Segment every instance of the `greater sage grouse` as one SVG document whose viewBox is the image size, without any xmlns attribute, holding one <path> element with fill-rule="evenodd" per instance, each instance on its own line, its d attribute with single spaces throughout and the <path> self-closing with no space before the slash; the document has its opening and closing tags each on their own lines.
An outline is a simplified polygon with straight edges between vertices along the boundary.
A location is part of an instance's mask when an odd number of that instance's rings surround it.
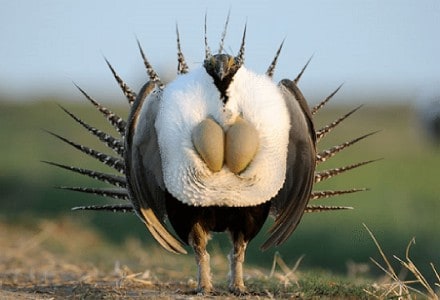
<svg viewBox="0 0 440 300">
<path fill-rule="evenodd" d="M 240 48 L 236 56 L 225 54 L 223 50 L 227 21 L 217 54 L 212 54 L 207 42 L 205 21 L 205 57 L 202 65 L 190 71 L 182 52 L 177 27 L 177 77 L 165 86 L 137 43 L 150 80 L 135 94 L 119 76 L 107 60 L 108 65 L 128 101 L 131 111 L 126 121 L 93 99 L 79 87 L 80 91 L 105 117 L 120 135 L 115 137 L 89 125 L 72 113 L 63 108 L 68 115 L 118 155 L 111 156 L 52 133 L 56 137 L 122 174 L 116 175 L 50 162 L 54 165 L 107 183 L 117 188 L 62 187 L 71 190 L 124 200 L 124 205 L 94 205 L 77 207 L 73 210 L 102 210 L 118 212 L 134 212 L 144 223 L 152 235 L 163 248 L 174 253 L 186 253 L 184 243 L 193 248 L 198 268 L 198 292 L 205 293 L 212 291 L 209 257 L 206 248 L 210 232 L 228 231 L 234 245 L 229 255 L 230 265 L 229 289 L 236 294 L 245 291 L 242 268 L 246 246 L 259 232 L 270 214 L 275 220 L 261 249 L 283 244 L 299 224 L 304 212 L 313 212 L 346 209 L 350 207 L 309 205 L 309 201 L 364 190 L 360 189 L 312 191 L 313 184 L 370 162 L 366 161 L 334 169 L 315 171 L 316 165 L 327 160 L 344 149 L 372 134 L 370 133 L 322 151 L 316 151 L 316 143 L 358 108 L 316 131 L 312 117 L 340 88 L 310 110 L 297 84 L 307 64 L 294 80 L 285 79 L 276 84 L 272 79 L 282 43 L 265 74 L 257 74 L 244 67 L 246 26 L 244 31 Z M 170 232 L 169 225 L 174 229 L 175 235 Z"/>
</svg>

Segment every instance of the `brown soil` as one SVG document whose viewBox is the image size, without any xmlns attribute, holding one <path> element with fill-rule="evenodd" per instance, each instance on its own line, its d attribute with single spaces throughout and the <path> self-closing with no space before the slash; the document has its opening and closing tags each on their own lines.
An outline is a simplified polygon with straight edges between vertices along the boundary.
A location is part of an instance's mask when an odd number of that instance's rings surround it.
<svg viewBox="0 0 440 300">
<path fill-rule="evenodd" d="M 195 274 L 195 265 L 191 256 L 174 256 L 156 248 L 144 249 L 138 240 L 128 240 L 120 247 L 106 242 L 90 228 L 78 225 L 78 221 L 65 219 L 53 221 L 42 220 L 27 226 L 0 222 L 0 299 L 130 299 L 137 298 L 174 299 L 203 298 L 193 292 L 196 285 Z M 212 260 L 213 269 L 216 274 L 227 274 L 227 260 L 219 255 L 213 255 Z M 237 298 L 227 292 L 226 283 L 221 283 L 216 292 L 208 298 Z M 240 298 L 269 298 L 273 296 L 266 290 L 242 296 Z M 264 274 L 258 270 L 250 270 L 253 278 L 265 278 Z M 287 293 L 282 297 L 293 297 L 296 295 Z"/>
</svg>

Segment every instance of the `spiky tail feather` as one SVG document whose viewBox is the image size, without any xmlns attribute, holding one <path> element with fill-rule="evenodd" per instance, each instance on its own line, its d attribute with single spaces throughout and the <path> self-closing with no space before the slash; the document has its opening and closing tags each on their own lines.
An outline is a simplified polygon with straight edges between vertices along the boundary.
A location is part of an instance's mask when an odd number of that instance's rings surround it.
<svg viewBox="0 0 440 300">
<path fill-rule="evenodd" d="M 61 107 L 72 119 L 83 127 L 90 133 L 95 136 L 110 149 L 116 152 L 119 157 L 114 157 L 77 143 L 52 132 L 50 134 L 86 154 L 95 158 L 124 175 L 125 171 L 123 159 L 124 147 L 122 140 L 113 137 L 100 130 L 89 125 L 65 108 Z M 126 177 L 45 161 L 45 163 L 77 173 L 106 183 L 116 187 L 116 189 L 80 187 L 60 187 L 58 188 L 124 200 L 130 200 L 126 188 Z M 90 97 L 85 91 L 75 84 L 79 91 L 84 95 L 118 132 L 123 139 L 126 129 L 126 121 Z M 317 164 L 322 163 L 351 146 L 377 132 L 371 132 L 317 153 Z M 378 160 L 368 160 L 341 167 L 318 171 L 315 174 L 315 183 L 337 176 L 343 173 L 371 163 Z M 74 207 L 73 210 L 93 210 L 119 212 L 133 212 L 132 204 L 117 204 L 105 205 L 93 205 Z M 321 199 L 368 190 L 364 188 L 353 188 L 344 190 L 326 190 L 322 191 L 314 190 L 310 196 L 310 200 Z M 107 59 L 105 61 L 126 98 L 130 106 L 135 102 L 136 94 L 131 89 L 121 78 Z M 318 142 L 344 121 L 362 106 L 358 106 L 341 117 L 319 129 L 316 133 Z M 161 89 L 165 86 L 146 57 L 139 41 L 137 41 L 140 53 L 150 80 L 157 83 Z M 314 212 L 352 209 L 351 207 L 343 206 L 308 205 L 305 212 Z M 178 53 L 178 73 L 186 73 L 188 68 L 181 50 L 180 39 L 177 27 L 176 26 Z M 331 100 L 340 89 L 342 84 L 327 97 L 311 109 L 311 114 L 314 115 Z M 267 75 L 272 77 L 283 43 L 281 43 L 270 66 L 267 71 Z M 244 44 L 246 32 L 245 27 L 238 57 L 244 61 Z M 205 17 L 205 54 L 206 58 L 210 56 L 211 52 L 207 42 L 206 25 L 206 15 Z M 294 80 L 295 84 L 298 83 L 312 58 L 311 57 Z M 219 52 L 223 50 L 224 41 L 229 15 L 221 38 Z"/>
<path fill-rule="evenodd" d="M 344 150 L 370 136 L 377 133 L 379 131 L 374 131 L 321 151 L 316 153 L 316 164 L 318 165 L 330 159 Z M 375 159 L 354 163 L 346 166 L 316 171 L 314 181 L 315 184 L 320 182 L 342 174 L 343 173 L 377 161 L 380 159 Z M 367 188 L 350 188 L 352 189 L 338 190 L 328 190 L 320 191 L 314 189 L 311 194 L 309 200 L 325 199 L 331 197 L 360 192 L 369 190 Z M 316 131 L 317 143 L 318 143 L 334 129 L 350 116 L 360 109 L 362 104 Z M 315 212 L 345 209 L 352 209 L 351 207 L 339 206 L 309 205 L 306 210 L 306 212 Z M 343 85 L 340 85 L 328 96 L 311 109 L 311 114 L 315 116 L 317 112 L 327 104 L 336 94 Z M 304 67 L 303 69 L 300 74 L 302 74 Z"/>
<path fill-rule="evenodd" d="M 136 99 L 136 93 L 132 91 L 130 87 L 124 82 L 116 72 L 113 67 L 107 59 L 105 59 L 106 62 L 115 79 L 120 87 L 127 100 L 130 105 L 131 106 L 134 102 Z"/>
<path fill-rule="evenodd" d="M 72 211 L 83 210 L 93 210 L 106 211 L 124 213 L 130 212 L 134 212 L 134 209 L 132 205 L 128 204 L 116 204 L 114 205 L 96 205 L 82 206 L 74 207 L 71 209 Z"/>
</svg>

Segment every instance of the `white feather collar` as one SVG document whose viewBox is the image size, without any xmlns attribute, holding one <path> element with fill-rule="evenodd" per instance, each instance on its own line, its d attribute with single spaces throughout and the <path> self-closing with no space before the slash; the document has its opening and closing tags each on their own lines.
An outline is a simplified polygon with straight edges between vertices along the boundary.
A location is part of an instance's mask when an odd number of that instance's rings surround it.
<svg viewBox="0 0 440 300">
<path fill-rule="evenodd" d="M 252 206 L 266 202 L 276 195 L 284 184 L 290 121 L 284 98 L 275 83 L 265 75 L 258 75 L 242 67 L 238 70 L 227 92 L 229 98 L 225 107 L 220 99 L 220 94 L 212 80 L 203 67 L 201 67 L 186 74 L 179 76 L 165 87 L 155 123 L 162 162 L 164 181 L 167 190 L 181 202 L 195 206 L 231 206 L 235 207 Z M 234 175 L 225 165 L 221 171 L 214 173 L 210 171 L 195 150 L 191 140 L 191 134 L 194 127 L 209 116 L 213 118 L 226 130 L 230 121 L 240 114 L 256 128 L 260 136 L 259 150 L 251 163 L 240 175 Z"/>
</svg>

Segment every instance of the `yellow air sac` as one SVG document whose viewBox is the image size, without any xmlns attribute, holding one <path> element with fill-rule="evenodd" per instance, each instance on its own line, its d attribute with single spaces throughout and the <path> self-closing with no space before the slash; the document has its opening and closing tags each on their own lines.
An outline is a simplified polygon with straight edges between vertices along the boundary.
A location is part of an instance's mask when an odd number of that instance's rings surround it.
<svg viewBox="0 0 440 300">
<path fill-rule="evenodd" d="M 230 171 L 235 174 L 239 174 L 247 167 L 254 157 L 257 152 L 259 144 L 258 133 L 254 126 L 240 117 L 238 117 L 236 121 L 229 129 L 226 134 L 225 154 L 226 158 L 226 164 Z"/>
<path fill-rule="evenodd" d="M 195 148 L 198 153 L 209 169 L 214 172 L 218 172 L 222 169 L 224 158 L 224 133 L 222 129 L 213 119 L 207 118 L 197 125 L 194 129 L 192 133 L 192 141 Z"/>
</svg>

